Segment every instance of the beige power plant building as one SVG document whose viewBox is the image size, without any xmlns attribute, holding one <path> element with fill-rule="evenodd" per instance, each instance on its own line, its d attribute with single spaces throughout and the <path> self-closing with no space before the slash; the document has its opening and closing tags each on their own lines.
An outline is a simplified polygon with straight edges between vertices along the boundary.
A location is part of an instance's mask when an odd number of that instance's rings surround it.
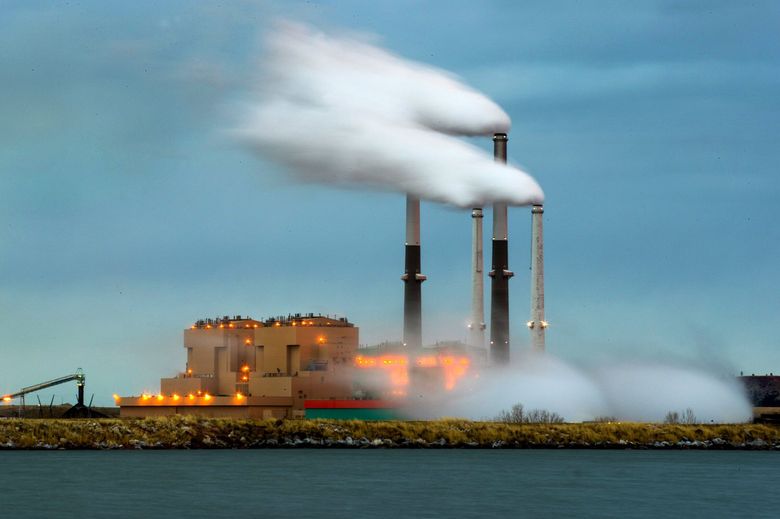
<svg viewBox="0 0 780 519">
<path fill-rule="evenodd" d="M 296 314 L 261 321 L 239 316 L 200 320 L 184 331 L 184 346 L 187 356 L 186 369 L 175 378 L 163 378 L 159 395 L 144 394 L 138 397 L 115 397 L 120 407 L 121 416 L 133 417 L 184 414 L 211 416 L 266 418 L 303 417 L 305 400 L 349 399 L 352 395 L 352 372 L 358 345 L 358 329 L 346 319 L 312 314 Z"/>
</svg>

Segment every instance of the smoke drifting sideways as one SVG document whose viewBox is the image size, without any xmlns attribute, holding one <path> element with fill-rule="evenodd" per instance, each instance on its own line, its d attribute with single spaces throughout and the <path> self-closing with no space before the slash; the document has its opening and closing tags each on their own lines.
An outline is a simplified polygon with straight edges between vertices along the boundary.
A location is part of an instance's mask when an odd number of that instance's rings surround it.
<svg viewBox="0 0 780 519">
<path fill-rule="evenodd" d="M 260 61 L 257 87 L 250 101 L 242 107 L 240 120 L 232 135 L 259 155 L 284 166 L 300 181 L 397 191 L 461 207 L 474 207 L 496 202 L 512 205 L 526 205 L 543 202 L 543 191 L 531 176 L 514 166 L 495 163 L 489 154 L 457 136 L 485 136 L 509 131 L 510 118 L 498 105 L 445 71 L 403 59 L 355 37 L 327 35 L 304 25 L 285 22 L 276 25 L 266 38 L 265 52 Z"/>
<path fill-rule="evenodd" d="M 573 366 L 549 355 L 529 355 L 517 360 L 516 365 L 500 371 L 489 370 L 474 374 L 454 391 L 429 396 L 414 407 L 411 414 L 420 418 L 458 417 L 478 420 L 493 419 L 503 410 L 509 410 L 513 405 L 521 403 L 527 411 L 538 409 L 557 413 L 569 422 L 588 421 L 603 417 L 613 417 L 622 421 L 663 422 L 668 412 L 682 413 L 691 408 L 699 423 L 742 423 L 752 420 L 752 410 L 744 389 L 734 377 L 724 377 L 699 369 L 659 363 L 617 363 L 590 370 Z"/>
</svg>

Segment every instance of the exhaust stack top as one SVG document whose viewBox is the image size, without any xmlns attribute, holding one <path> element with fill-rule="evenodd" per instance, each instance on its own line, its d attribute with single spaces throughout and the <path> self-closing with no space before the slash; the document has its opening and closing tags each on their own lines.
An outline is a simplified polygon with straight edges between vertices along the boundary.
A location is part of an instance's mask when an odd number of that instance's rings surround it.
<svg viewBox="0 0 780 519">
<path fill-rule="evenodd" d="M 420 246 L 420 200 L 407 194 L 406 213 L 406 234 L 405 245 Z"/>
<path fill-rule="evenodd" d="M 493 231 L 493 240 L 508 240 L 507 208 L 506 204 L 500 203 L 494 204 Z M 506 134 L 502 133 L 496 133 L 493 138 L 494 144 L 494 161 L 506 164 L 507 160 L 507 146 L 508 138 Z"/>
</svg>

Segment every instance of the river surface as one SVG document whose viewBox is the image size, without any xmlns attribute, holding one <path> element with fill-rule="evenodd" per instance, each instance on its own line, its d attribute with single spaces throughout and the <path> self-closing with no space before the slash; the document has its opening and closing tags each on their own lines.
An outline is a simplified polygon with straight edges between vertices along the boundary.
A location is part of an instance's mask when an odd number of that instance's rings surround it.
<svg viewBox="0 0 780 519">
<path fill-rule="evenodd" d="M 0 451 L 0 518 L 48 517 L 222 517 L 371 518 L 490 517 L 780 517 L 780 452 L 711 451 L 479 450 L 298 450 L 146 451 Z"/>
</svg>

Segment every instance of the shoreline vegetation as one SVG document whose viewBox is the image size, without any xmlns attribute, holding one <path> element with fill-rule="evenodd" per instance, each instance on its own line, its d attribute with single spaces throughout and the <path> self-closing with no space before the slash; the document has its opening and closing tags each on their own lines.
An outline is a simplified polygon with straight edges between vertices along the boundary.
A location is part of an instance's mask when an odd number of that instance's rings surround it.
<svg viewBox="0 0 780 519">
<path fill-rule="evenodd" d="M 161 418 L 131 419 L 78 419 L 74 420 L 9 418 L 0 420 L 0 450 L 97 449 L 224 449 L 247 448 L 469 448 L 680 449 L 734 450 L 780 450 L 780 426 L 763 424 L 666 424 L 619 422 L 568 423 L 505 423 L 450 419 L 423 421 L 293 420 L 252 420 L 204 418 L 189 415 Z"/>
</svg>

